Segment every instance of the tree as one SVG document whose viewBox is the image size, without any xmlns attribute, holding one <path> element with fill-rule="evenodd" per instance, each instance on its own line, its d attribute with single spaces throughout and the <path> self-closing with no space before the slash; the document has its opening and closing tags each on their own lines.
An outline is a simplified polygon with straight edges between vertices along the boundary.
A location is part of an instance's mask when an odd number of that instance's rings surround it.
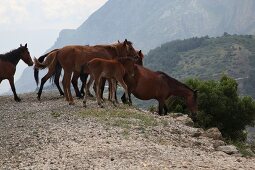
<svg viewBox="0 0 255 170">
<path fill-rule="evenodd" d="M 229 77 L 224 75 L 219 81 L 211 80 L 204 81 L 196 79 L 190 79 L 185 82 L 194 89 L 199 89 L 198 100 L 198 104 L 199 112 L 195 115 L 194 119 L 197 126 L 202 127 L 206 129 L 212 127 L 218 127 L 222 133 L 224 137 L 234 139 L 238 139 L 245 140 L 245 134 L 243 131 L 247 125 L 253 125 L 255 118 L 255 102 L 252 98 L 247 96 L 243 97 L 238 97 L 238 86 L 237 82 L 233 79 Z M 176 109 L 181 110 L 185 113 L 188 113 L 183 100 L 179 99 L 174 102 L 170 99 L 168 102 L 168 106 L 170 110 L 175 111 Z"/>
</svg>

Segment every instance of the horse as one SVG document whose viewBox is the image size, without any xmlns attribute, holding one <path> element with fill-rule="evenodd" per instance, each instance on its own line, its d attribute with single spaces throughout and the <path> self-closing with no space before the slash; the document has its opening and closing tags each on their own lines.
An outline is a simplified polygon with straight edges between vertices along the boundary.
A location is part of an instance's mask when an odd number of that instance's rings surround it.
<svg viewBox="0 0 255 170">
<path fill-rule="evenodd" d="M 86 84 L 86 89 L 85 91 L 87 92 L 89 87 L 91 83 L 91 80 L 94 79 L 96 86 L 96 93 L 97 101 L 99 106 L 103 107 L 101 103 L 100 88 L 100 82 L 102 78 L 106 78 L 110 83 L 111 81 L 111 89 L 109 90 L 109 94 L 111 94 L 110 100 L 112 101 L 115 106 L 116 98 L 114 97 L 116 92 L 116 85 L 117 85 L 116 81 L 120 83 L 124 89 L 125 91 L 124 95 L 128 96 L 128 91 L 127 86 L 124 81 L 123 79 L 125 74 L 134 75 L 133 71 L 134 69 L 134 65 L 136 61 L 132 58 L 124 57 L 126 58 L 118 58 L 115 60 L 108 60 L 100 58 L 96 58 L 92 60 L 87 63 L 87 67 L 91 76 L 90 82 Z M 86 106 L 87 97 L 87 93 L 86 92 L 83 103 L 85 108 Z"/>
<path fill-rule="evenodd" d="M 59 84 L 59 80 L 61 75 L 61 72 L 62 68 L 58 61 L 55 67 L 55 70 L 49 72 L 53 72 L 50 76 L 53 80 L 54 78 L 54 82 L 58 89 L 61 96 L 65 95 L 61 88 Z M 82 97 L 81 92 L 79 91 L 83 91 L 78 89 L 78 85 L 77 81 L 79 77 L 83 80 L 86 80 L 88 75 L 84 74 L 80 74 L 82 75 L 74 75 L 72 79 L 72 83 L 75 90 L 76 96 L 80 98 Z M 43 88 L 44 85 L 49 78 L 48 79 L 49 75 L 50 74 L 46 74 L 41 80 L 40 88 L 39 89 L 37 95 L 38 100 L 40 100 Z M 59 50 L 60 49 L 55 49 L 39 57 L 38 60 L 39 62 L 43 62 L 45 58 L 53 52 L 55 52 Z M 35 79 L 37 86 L 39 83 L 39 70 L 38 68 L 34 68 L 34 79 Z"/>
<path fill-rule="evenodd" d="M 189 110 L 193 113 L 197 111 L 197 90 L 192 90 L 191 88 L 175 79 L 167 75 L 166 73 L 158 71 L 156 72 L 150 70 L 144 67 L 137 65 L 135 65 L 134 70 L 134 76 L 131 76 L 127 74 L 124 78 L 124 80 L 128 87 L 128 91 L 133 94 L 136 98 L 143 100 L 157 99 L 158 103 L 159 103 L 158 107 L 158 111 L 159 115 L 167 114 L 167 108 L 165 102 L 170 96 L 177 96 L 184 97 Z"/>
<path fill-rule="evenodd" d="M 25 46 L 22 46 L 22 44 L 20 44 L 20 47 L 16 49 L 4 54 L 0 54 L 0 84 L 4 79 L 8 79 L 10 85 L 13 93 L 14 95 L 14 99 L 16 102 L 20 102 L 22 100 L 17 96 L 16 89 L 14 83 L 14 75 L 16 71 L 16 66 L 20 60 L 20 59 L 24 61 L 28 66 L 32 66 L 33 64 L 29 51 L 26 43 Z"/>
<path fill-rule="evenodd" d="M 125 42 L 108 45 L 83 46 L 77 45 L 66 46 L 62 48 L 57 51 L 50 53 L 51 56 L 48 55 L 44 62 L 40 62 L 35 58 L 34 60 L 36 68 L 40 68 L 42 69 L 48 67 L 55 67 L 58 61 L 64 70 L 64 77 L 62 81 L 64 89 L 64 92 L 66 99 L 70 105 L 74 104 L 70 89 L 70 84 L 72 73 L 75 75 L 80 74 L 82 66 L 91 60 L 95 58 L 101 58 L 102 56 L 107 59 L 112 59 L 122 57 L 137 57 L 137 54 L 130 41 L 125 40 Z M 54 73 L 54 69 L 50 71 L 49 69 L 48 75 L 52 75 Z"/>
<path fill-rule="evenodd" d="M 136 64 L 143 66 L 143 62 L 144 56 L 141 50 L 137 50 L 138 58 L 136 58 L 135 63 Z M 105 83 L 106 82 L 105 79 L 101 79 L 103 80 L 100 82 L 101 89 L 100 94 L 102 100 L 103 98 L 103 94 Z M 90 78 L 89 80 L 89 84 L 88 88 L 85 88 L 86 90 L 87 91 L 83 93 L 88 93 L 89 96 L 91 96 L 91 94 L 89 90 L 90 87 L 93 82 L 93 78 Z M 108 100 L 110 100 L 111 96 L 110 90 L 112 87 L 111 88 L 112 83 L 110 81 L 109 83 L 109 91 Z M 132 104 L 130 93 L 128 95 L 129 99 L 129 103 L 127 102 L 124 103 Z M 118 103 L 117 99 L 117 95 L 115 92 L 114 97 L 115 95 L 115 99 Z M 126 99 L 125 94 L 124 92 L 122 96 L 122 97 Z M 83 84 L 84 85 L 87 83 L 82 83 L 82 86 L 81 88 L 84 88 Z M 96 93 L 96 89 L 94 85 L 94 90 Z"/>
</svg>

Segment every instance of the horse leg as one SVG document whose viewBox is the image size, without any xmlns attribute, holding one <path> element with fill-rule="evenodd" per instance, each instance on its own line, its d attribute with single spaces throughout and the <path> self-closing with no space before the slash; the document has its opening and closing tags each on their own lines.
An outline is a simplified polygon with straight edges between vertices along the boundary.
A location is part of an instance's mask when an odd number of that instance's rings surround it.
<svg viewBox="0 0 255 170">
<path fill-rule="evenodd" d="M 125 94 L 125 92 L 124 92 L 121 98 L 123 104 L 127 104 L 127 100 Z"/>
<path fill-rule="evenodd" d="M 74 72 L 72 79 L 72 81 L 71 81 L 75 91 L 76 95 L 76 97 L 81 98 L 82 98 L 82 96 L 78 88 L 78 79 L 80 75 L 76 72 Z"/>
<path fill-rule="evenodd" d="M 56 85 L 59 91 L 61 96 L 65 95 L 64 94 L 64 93 L 61 88 L 59 84 L 59 81 L 61 73 L 61 69 L 62 69 L 60 65 L 60 68 L 57 64 L 56 68 L 57 67 L 55 70 L 55 75 L 54 82 Z"/>
<path fill-rule="evenodd" d="M 120 103 L 118 102 L 117 93 L 117 89 L 118 85 L 116 79 L 115 81 L 115 91 L 114 96 L 116 103 Z"/>
<path fill-rule="evenodd" d="M 164 110 L 164 115 L 167 115 L 168 109 L 165 103 L 164 104 L 163 108 Z"/>
<path fill-rule="evenodd" d="M 85 93 L 84 88 L 85 88 L 88 76 L 88 74 L 81 74 L 80 77 L 81 82 L 82 80 L 82 85 L 80 89 L 81 96 L 82 94 L 84 97 Z M 90 93 L 87 94 L 91 97 L 93 97 L 93 96 L 90 92 L 91 91 L 87 91 Z"/>
<path fill-rule="evenodd" d="M 128 88 L 123 79 L 124 78 L 120 78 L 119 80 L 118 78 L 118 82 L 121 84 L 125 91 L 125 98 L 127 96 L 128 97 L 128 101 L 129 101 Z M 131 104 L 129 103 L 128 103 L 129 105 Z"/>
<path fill-rule="evenodd" d="M 64 74 L 63 83 L 64 90 L 66 98 L 66 99 L 69 103 L 69 105 L 74 105 L 74 103 L 71 93 L 70 89 L 71 79 L 72 72 L 68 71 L 67 70 Z"/>
<path fill-rule="evenodd" d="M 112 87 L 111 92 L 111 100 L 114 106 L 118 106 L 116 104 L 117 102 L 115 97 L 116 91 L 116 80 L 112 79 L 111 80 Z"/>
<path fill-rule="evenodd" d="M 103 94 L 106 81 L 106 79 L 105 78 L 101 78 L 100 83 L 99 87 L 100 85 L 100 96 L 103 101 L 104 101 Z"/>
<path fill-rule="evenodd" d="M 16 91 L 14 84 L 14 78 L 12 75 L 12 77 L 8 79 L 13 93 L 14 95 L 14 99 L 16 102 L 20 102 L 22 100 L 17 96 Z"/>
<path fill-rule="evenodd" d="M 112 97 L 113 85 L 113 79 L 108 79 L 108 85 L 109 83 L 108 92 L 108 100 L 111 101 L 112 101 Z"/>
<path fill-rule="evenodd" d="M 89 97 L 95 97 L 91 94 L 90 89 L 90 88 L 92 84 L 94 81 L 94 77 L 90 75 L 90 78 L 87 84 L 88 84 L 88 89 L 87 87 L 85 93 L 87 93 Z M 96 86 L 94 82 L 93 87 L 95 93 L 96 95 Z"/>
<path fill-rule="evenodd" d="M 101 95 L 100 90 L 100 86 L 101 76 L 99 76 L 95 78 L 96 88 L 96 94 L 97 100 L 99 107 L 103 107 L 101 102 L 101 98 L 100 93 Z"/>
<path fill-rule="evenodd" d="M 132 106 L 131 94 L 132 93 L 128 92 L 129 102 Z"/>
<path fill-rule="evenodd" d="M 37 94 L 37 96 L 38 94 L 37 99 L 40 100 L 43 88 L 44 85 L 49 78 L 54 74 L 55 70 L 50 68 L 49 69 L 49 70 L 47 74 L 41 79 L 41 82 L 39 90 Z"/>
<path fill-rule="evenodd" d="M 163 101 L 159 101 L 158 112 L 160 116 L 163 116 L 162 111 L 163 113 L 164 102 Z"/>
<path fill-rule="evenodd" d="M 87 97 L 88 99 L 89 93 L 89 89 L 94 80 L 94 78 L 92 77 L 90 77 L 89 82 L 87 84 L 83 82 L 81 83 L 86 84 L 85 87 L 85 89 L 83 89 L 84 93 L 84 95 L 83 106 L 86 107 Z"/>
</svg>

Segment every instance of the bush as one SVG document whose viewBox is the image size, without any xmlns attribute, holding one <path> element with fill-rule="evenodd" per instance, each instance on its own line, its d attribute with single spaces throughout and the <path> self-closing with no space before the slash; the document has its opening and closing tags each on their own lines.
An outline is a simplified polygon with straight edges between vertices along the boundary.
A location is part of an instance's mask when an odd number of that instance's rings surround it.
<svg viewBox="0 0 255 170">
<path fill-rule="evenodd" d="M 198 99 L 198 104 L 199 112 L 195 116 L 194 120 L 196 125 L 206 129 L 212 127 L 218 127 L 222 134 L 225 138 L 229 138 L 233 140 L 246 140 L 246 135 L 244 132 L 246 125 L 253 125 L 255 118 L 255 103 L 252 98 L 247 96 L 243 97 L 238 97 L 238 86 L 237 82 L 233 79 L 229 77 L 224 75 L 219 81 L 211 80 L 204 81 L 196 79 L 190 79 L 186 81 L 186 84 L 193 88 L 199 90 Z M 177 106 L 180 105 L 183 109 L 183 113 L 189 113 L 185 107 L 183 100 L 179 101 L 172 102 L 171 99 L 168 103 L 169 110 L 175 111 Z"/>
</svg>

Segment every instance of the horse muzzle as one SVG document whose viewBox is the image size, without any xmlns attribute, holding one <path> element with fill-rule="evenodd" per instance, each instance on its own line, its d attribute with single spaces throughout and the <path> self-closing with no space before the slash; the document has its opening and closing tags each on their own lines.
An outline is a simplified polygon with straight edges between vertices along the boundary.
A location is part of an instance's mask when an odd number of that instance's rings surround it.
<svg viewBox="0 0 255 170">
<path fill-rule="evenodd" d="M 32 62 L 28 63 L 28 66 L 33 66 L 33 64 L 35 63 Z"/>
</svg>

